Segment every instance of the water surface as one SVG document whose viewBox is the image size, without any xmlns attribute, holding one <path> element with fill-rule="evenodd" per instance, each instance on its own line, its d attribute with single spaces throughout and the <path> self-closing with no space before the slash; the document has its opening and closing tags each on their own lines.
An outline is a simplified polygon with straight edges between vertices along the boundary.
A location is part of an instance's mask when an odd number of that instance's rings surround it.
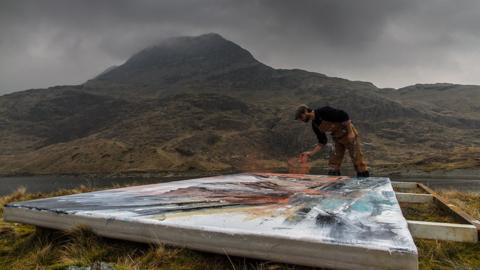
<svg viewBox="0 0 480 270">
<path fill-rule="evenodd" d="M 70 189 L 78 187 L 81 185 L 97 188 L 107 188 L 116 185 L 139 184 L 149 184 L 188 179 L 197 178 L 193 176 L 174 176 L 152 177 L 131 177 L 87 176 L 14 176 L 12 177 L 0 177 L 0 195 L 6 195 L 12 193 L 20 187 L 25 187 L 28 192 L 50 192 L 62 189 Z M 480 179 L 443 178 L 428 177 L 416 178 L 411 177 L 407 178 L 395 177 L 390 177 L 394 181 L 407 181 L 423 183 L 435 189 L 452 189 L 462 191 L 480 192 Z"/>
</svg>

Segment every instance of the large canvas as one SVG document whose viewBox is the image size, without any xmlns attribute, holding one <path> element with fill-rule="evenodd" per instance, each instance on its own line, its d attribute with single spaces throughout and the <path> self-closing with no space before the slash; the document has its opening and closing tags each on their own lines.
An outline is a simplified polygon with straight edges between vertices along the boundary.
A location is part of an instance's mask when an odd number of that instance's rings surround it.
<svg viewBox="0 0 480 270">
<path fill-rule="evenodd" d="M 25 222 L 21 215 L 30 216 L 32 225 L 38 215 L 27 215 L 33 213 L 48 213 L 54 221 L 57 216 L 59 222 L 73 226 L 72 220 L 67 221 L 64 217 L 79 217 L 78 223 L 89 223 L 100 232 L 111 224 L 112 229 L 120 230 L 118 236 L 107 233 L 105 235 L 121 238 L 122 233 L 130 234 L 125 239 L 135 240 L 133 234 L 135 224 L 147 224 L 147 230 L 157 241 L 204 250 L 317 266 L 348 268 L 416 268 L 417 251 L 388 178 L 359 178 L 282 174 L 236 174 L 108 190 L 44 199 L 13 203 L 6 206 L 6 219 Z M 144 232 L 140 232 L 139 241 L 143 241 Z M 94 220 L 104 220 L 100 227 Z M 347 261 L 335 262 L 339 258 Z M 56 226 L 63 229 L 68 226 Z"/>
</svg>

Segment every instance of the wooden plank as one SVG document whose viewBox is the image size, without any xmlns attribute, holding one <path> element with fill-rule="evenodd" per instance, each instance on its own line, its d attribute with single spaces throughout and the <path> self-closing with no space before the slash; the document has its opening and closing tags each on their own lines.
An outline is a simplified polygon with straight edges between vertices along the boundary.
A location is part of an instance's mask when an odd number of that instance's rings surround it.
<svg viewBox="0 0 480 270">
<path fill-rule="evenodd" d="M 392 181 L 391 183 L 393 188 L 399 188 L 410 189 L 417 188 L 417 183 L 415 182 L 404 182 Z"/>
<path fill-rule="evenodd" d="M 437 240 L 441 240 L 463 242 L 469 242 L 474 243 L 478 242 L 478 235 L 476 227 L 470 224 L 462 224 L 442 223 L 434 222 L 416 221 L 412 221 L 408 220 L 408 226 L 411 233 L 414 238 L 420 238 Z"/>
<path fill-rule="evenodd" d="M 396 197 L 398 201 L 398 202 L 415 203 L 432 203 L 433 201 L 433 196 L 430 194 L 407 193 L 398 192 L 396 192 Z"/>
</svg>

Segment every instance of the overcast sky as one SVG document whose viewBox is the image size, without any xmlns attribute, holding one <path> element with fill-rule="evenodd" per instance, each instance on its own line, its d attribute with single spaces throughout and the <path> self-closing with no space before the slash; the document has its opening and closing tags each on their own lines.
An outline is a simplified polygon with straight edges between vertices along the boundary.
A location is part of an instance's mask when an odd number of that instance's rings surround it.
<svg viewBox="0 0 480 270">
<path fill-rule="evenodd" d="M 370 81 L 379 87 L 401 87 L 417 83 L 449 82 L 467 84 L 480 84 L 480 0 L 377 0 L 285 1 L 277 0 L 265 1 L 221 0 L 123 1 L 119 0 L 101 1 L 0 0 L 0 94 L 21 90 L 67 84 L 80 84 L 111 66 L 121 64 L 136 52 L 171 36 L 192 35 L 215 32 L 247 49 L 261 62 L 277 68 L 299 68 L 354 80 Z"/>
</svg>

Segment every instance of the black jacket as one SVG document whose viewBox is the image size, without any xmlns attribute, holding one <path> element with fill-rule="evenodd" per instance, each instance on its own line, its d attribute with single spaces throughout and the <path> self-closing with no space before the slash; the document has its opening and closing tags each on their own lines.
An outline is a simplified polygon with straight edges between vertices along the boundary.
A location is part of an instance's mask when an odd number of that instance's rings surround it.
<svg viewBox="0 0 480 270">
<path fill-rule="evenodd" d="M 318 127 L 322 120 L 337 123 L 341 123 L 350 120 L 349 115 L 345 111 L 336 109 L 328 106 L 324 106 L 315 110 L 315 117 L 312 122 L 312 128 L 316 135 L 318 140 L 319 144 L 325 145 L 328 141 L 325 132 L 321 131 Z"/>
</svg>

